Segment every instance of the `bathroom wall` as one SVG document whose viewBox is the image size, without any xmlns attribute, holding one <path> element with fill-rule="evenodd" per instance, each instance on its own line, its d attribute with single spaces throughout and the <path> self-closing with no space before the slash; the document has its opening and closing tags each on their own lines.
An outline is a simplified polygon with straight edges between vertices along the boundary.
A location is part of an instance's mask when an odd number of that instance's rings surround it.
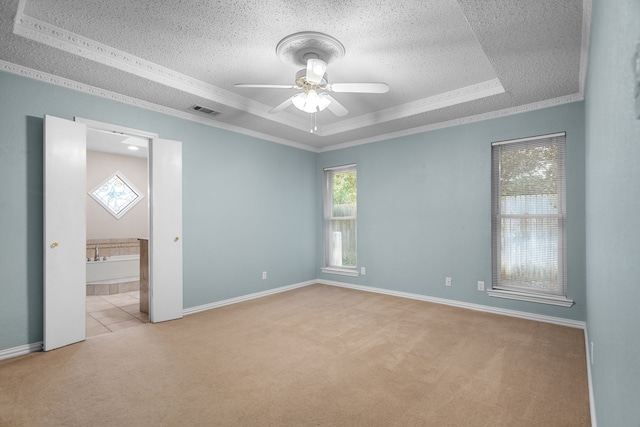
<svg viewBox="0 0 640 427">
<path fill-rule="evenodd" d="M 99 250 L 99 257 L 106 257 L 126 255 L 136 255 L 140 253 L 140 244 L 138 238 L 101 238 L 99 239 L 87 239 L 86 252 L 87 258 L 95 259 L 95 247 L 98 246 Z"/>
<path fill-rule="evenodd" d="M 87 151 L 87 239 L 144 238 L 148 237 L 148 208 L 147 159 L 94 151 Z M 112 175 L 118 169 L 145 197 L 120 218 L 116 218 L 88 194 L 94 188 Z"/>
</svg>

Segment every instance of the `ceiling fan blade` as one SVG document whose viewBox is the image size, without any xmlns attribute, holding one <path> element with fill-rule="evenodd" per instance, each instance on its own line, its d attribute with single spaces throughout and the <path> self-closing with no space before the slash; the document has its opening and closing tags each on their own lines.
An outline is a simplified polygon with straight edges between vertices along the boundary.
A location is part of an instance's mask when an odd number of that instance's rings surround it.
<svg viewBox="0 0 640 427">
<path fill-rule="evenodd" d="M 294 97 L 289 97 L 283 102 L 269 111 L 269 113 L 274 114 L 272 113 L 277 113 L 283 110 L 292 104 L 292 98 Z"/>
<path fill-rule="evenodd" d="M 253 84 L 243 83 L 239 83 L 234 85 L 235 87 L 254 88 L 260 88 L 281 89 L 296 89 L 297 87 L 298 86 L 292 85 L 284 85 L 262 84 Z"/>
<path fill-rule="evenodd" d="M 312 58 L 307 60 L 306 80 L 310 83 L 317 84 L 321 82 L 323 78 L 326 71 L 327 65 L 325 62 L 319 59 Z"/>
<path fill-rule="evenodd" d="M 338 92 L 347 93 L 345 92 L 354 93 L 385 93 L 389 91 L 389 86 L 385 83 L 333 83 L 327 86 L 333 92 L 340 93 Z"/>
<path fill-rule="evenodd" d="M 321 95 L 327 98 L 331 101 L 328 105 L 327 107 L 331 112 L 337 116 L 344 116 L 348 114 L 348 110 L 334 98 L 330 95 L 326 93 L 324 93 Z"/>
</svg>

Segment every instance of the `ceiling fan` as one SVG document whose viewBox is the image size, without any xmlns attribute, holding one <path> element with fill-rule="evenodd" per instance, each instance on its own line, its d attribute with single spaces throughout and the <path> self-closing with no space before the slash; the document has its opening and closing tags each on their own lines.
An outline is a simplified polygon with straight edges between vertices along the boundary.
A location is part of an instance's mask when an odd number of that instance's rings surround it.
<svg viewBox="0 0 640 427">
<path fill-rule="evenodd" d="M 311 32 L 294 33 L 282 39 L 276 47 L 276 54 L 285 62 L 289 62 L 295 65 L 307 67 L 297 72 L 295 78 L 295 84 L 291 85 L 267 84 L 251 84 L 243 83 L 235 84 L 236 87 L 251 88 L 298 89 L 302 91 L 290 97 L 269 111 L 271 113 L 276 113 L 283 110 L 291 105 L 306 113 L 316 113 L 326 108 L 337 116 L 345 116 L 349 111 L 333 97 L 329 93 L 385 93 L 389 91 L 389 86 L 384 83 L 330 83 L 326 71 L 329 62 L 343 57 L 345 52 L 344 46 L 336 39 L 323 33 Z"/>
</svg>

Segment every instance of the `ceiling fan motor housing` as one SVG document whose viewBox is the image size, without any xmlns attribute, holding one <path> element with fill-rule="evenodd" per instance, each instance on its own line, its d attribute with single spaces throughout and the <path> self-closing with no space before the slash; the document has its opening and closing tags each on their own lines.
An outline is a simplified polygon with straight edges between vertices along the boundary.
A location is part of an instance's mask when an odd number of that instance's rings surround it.
<svg viewBox="0 0 640 427">
<path fill-rule="evenodd" d="M 308 82 L 306 77 L 307 71 L 306 69 L 302 69 L 297 72 L 295 81 L 297 86 L 300 88 L 307 90 L 314 88 L 315 89 L 325 89 L 328 83 L 328 76 L 325 72 L 322 79 L 319 83 L 314 83 Z"/>
</svg>

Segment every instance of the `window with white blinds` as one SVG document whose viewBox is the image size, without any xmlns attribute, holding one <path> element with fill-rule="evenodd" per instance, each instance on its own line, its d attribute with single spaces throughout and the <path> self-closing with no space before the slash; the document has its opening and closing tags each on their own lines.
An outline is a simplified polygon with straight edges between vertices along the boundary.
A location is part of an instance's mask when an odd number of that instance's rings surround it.
<svg viewBox="0 0 640 427">
<path fill-rule="evenodd" d="M 492 144 L 492 241 L 493 281 L 490 295 L 568 306 L 573 302 L 566 300 L 566 236 L 565 133 L 549 135 Z"/>
</svg>

